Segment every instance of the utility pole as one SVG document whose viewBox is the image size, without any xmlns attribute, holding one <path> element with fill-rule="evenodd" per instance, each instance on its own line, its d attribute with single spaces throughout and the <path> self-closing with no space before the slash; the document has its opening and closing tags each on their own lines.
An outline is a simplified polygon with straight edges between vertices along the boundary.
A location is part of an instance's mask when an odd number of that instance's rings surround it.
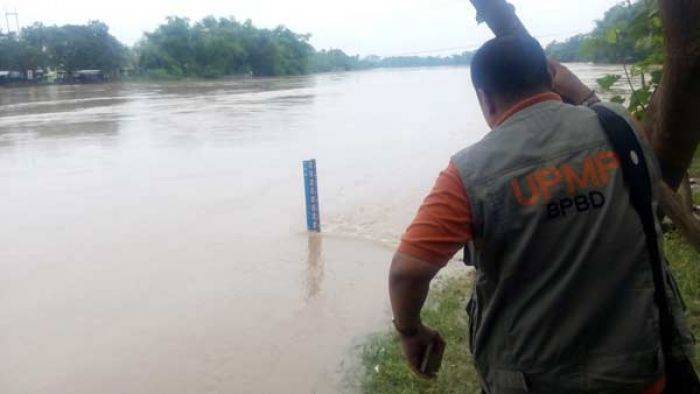
<svg viewBox="0 0 700 394">
<path fill-rule="evenodd" d="M 10 21 L 10 17 L 14 16 L 15 26 L 15 31 L 18 36 L 20 34 L 19 15 L 16 8 L 14 12 L 5 11 L 5 15 L 7 30 L 7 34 L 10 34 L 11 30 Z"/>
</svg>

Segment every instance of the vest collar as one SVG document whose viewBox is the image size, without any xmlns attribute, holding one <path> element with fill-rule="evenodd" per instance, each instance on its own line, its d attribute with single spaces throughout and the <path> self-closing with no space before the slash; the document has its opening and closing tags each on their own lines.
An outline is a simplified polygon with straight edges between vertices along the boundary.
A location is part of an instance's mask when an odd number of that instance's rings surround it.
<svg viewBox="0 0 700 394">
<path fill-rule="evenodd" d="M 496 123 L 496 127 L 500 126 L 508 119 L 517 113 L 527 108 L 546 101 L 557 101 L 561 102 L 562 98 L 558 94 L 551 92 L 542 93 L 523 100 L 516 104 L 508 110 L 500 117 Z"/>
</svg>

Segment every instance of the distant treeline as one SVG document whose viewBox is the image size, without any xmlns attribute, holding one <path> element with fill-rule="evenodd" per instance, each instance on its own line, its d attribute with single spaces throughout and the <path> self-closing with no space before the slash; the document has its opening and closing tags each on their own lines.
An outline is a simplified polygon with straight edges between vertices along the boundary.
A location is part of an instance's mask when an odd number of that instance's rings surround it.
<svg viewBox="0 0 700 394">
<path fill-rule="evenodd" d="M 426 57 L 410 56 L 382 58 L 377 56 L 364 57 L 350 56 L 338 49 L 317 51 L 309 42 L 310 36 L 296 33 L 283 26 L 272 29 L 256 28 L 251 21 L 240 22 L 233 18 L 220 18 L 208 17 L 194 23 L 185 18 L 171 17 L 152 32 L 148 33 L 133 47 L 127 47 L 110 34 L 106 24 L 96 21 L 83 25 L 48 26 L 38 23 L 23 29 L 20 35 L 12 34 L 0 36 L 0 70 L 20 71 L 49 69 L 69 73 L 87 69 L 116 74 L 121 70 L 129 69 L 132 74 L 161 79 L 190 77 L 215 78 L 240 75 L 269 76 L 298 75 L 319 72 L 342 71 L 373 68 L 456 65 L 469 65 L 472 54 L 468 52 L 448 57 Z"/>
<path fill-rule="evenodd" d="M 446 56 L 442 57 L 399 56 L 389 57 L 370 56 L 362 58 L 358 56 L 350 56 L 338 49 L 316 51 L 312 57 L 312 71 L 317 72 L 344 71 L 363 69 L 383 68 L 420 67 L 451 66 L 469 65 L 474 54 L 471 52 L 465 52 L 459 55 Z"/>
<path fill-rule="evenodd" d="M 642 61 L 659 52 L 659 48 L 663 43 L 663 39 L 660 33 L 661 25 L 656 2 L 649 0 L 642 0 L 616 5 L 606 12 L 603 19 L 596 22 L 596 27 L 591 33 L 574 36 L 563 42 L 554 42 L 548 45 L 546 49 L 548 55 L 564 62 L 624 63 L 630 64 Z"/>
</svg>

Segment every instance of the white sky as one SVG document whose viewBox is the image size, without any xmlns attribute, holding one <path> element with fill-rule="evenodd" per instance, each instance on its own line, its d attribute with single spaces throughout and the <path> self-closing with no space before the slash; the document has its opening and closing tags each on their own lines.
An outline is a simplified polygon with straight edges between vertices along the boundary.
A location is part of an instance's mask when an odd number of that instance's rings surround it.
<svg viewBox="0 0 700 394">
<path fill-rule="evenodd" d="M 88 0 L 0 0 L 0 10 L 18 10 L 21 26 L 40 21 L 49 24 L 84 23 L 94 18 L 106 22 L 114 35 L 124 43 L 131 45 L 140 39 L 144 31 L 151 31 L 169 15 L 186 16 L 194 20 L 208 15 L 233 16 L 240 20 L 251 19 L 257 27 L 273 27 L 282 23 L 297 32 L 312 34 L 312 43 L 317 49 L 340 48 L 351 54 L 404 55 L 414 54 L 427 55 L 452 53 L 475 48 L 491 36 L 486 25 L 476 26 L 474 10 L 468 0 L 295 0 L 122 0 L 118 1 Z M 620 0 L 511 0 L 528 29 L 545 45 L 552 40 L 590 31 L 594 26 L 594 20 L 602 18 L 604 12 Z M 5 31 L 5 18 L 2 14 L 0 26 Z"/>
</svg>

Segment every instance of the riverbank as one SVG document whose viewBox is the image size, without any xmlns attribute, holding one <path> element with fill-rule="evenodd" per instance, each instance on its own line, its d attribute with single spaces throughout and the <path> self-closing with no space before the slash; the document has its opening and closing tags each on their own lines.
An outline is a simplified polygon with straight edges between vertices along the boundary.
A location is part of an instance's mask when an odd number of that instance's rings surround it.
<svg viewBox="0 0 700 394">
<path fill-rule="evenodd" d="M 461 68 L 466 68 L 469 64 L 429 64 L 425 65 L 417 64 L 410 64 L 402 65 L 381 66 L 377 66 L 347 69 L 335 69 L 320 71 L 313 71 L 308 73 L 282 76 L 276 76 L 254 75 L 248 73 L 209 77 L 205 76 L 188 76 L 172 74 L 166 72 L 162 70 L 155 70 L 141 74 L 113 79 L 108 79 L 96 81 L 83 82 L 77 81 L 59 81 L 55 82 L 41 81 L 21 81 L 4 83 L 0 83 L 0 88 L 32 88 L 46 86 L 70 86 L 129 83 L 130 84 L 144 84 L 178 82 L 223 82 L 274 79 L 287 77 L 288 78 L 294 78 L 335 74 L 349 72 L 391 70 L 398 71 L 414 69 L 437 68 L 446 68 L 450 67 Z"/>
<path fill-rule="evenodd" d="M 360 349 L 361 367 L 358 373 L 357 384 L 363 393 L 473 393 L 479 391 L 479 384 L 470 358 L 467 333 L 467 319 L 465 308 L 472 286 L 472 275 L 465 273 L 441 279 L 430 295 L 422 316 L 425 323 L 441 332 L 448 344 L 441 373 L 435 381 L 429 382 L 415 377 L 406 366 L 399 342 L 391 329 L 369 336 Z M 700 254 L 691 247 L 679 234 L 673 232 L 666 235 L 665 249 L 688 309 L 688 319 L 690 327 L 696 338 L 700 336 Z M 692 177 L 700 177 L 700 155 L 693 164 L 690 172 Z M 696 344 L 695 364 L 700 366 L 700 344 Z M 700 205 L 700 193 L 695 193 L 695 202 Z"/>
</svg>

